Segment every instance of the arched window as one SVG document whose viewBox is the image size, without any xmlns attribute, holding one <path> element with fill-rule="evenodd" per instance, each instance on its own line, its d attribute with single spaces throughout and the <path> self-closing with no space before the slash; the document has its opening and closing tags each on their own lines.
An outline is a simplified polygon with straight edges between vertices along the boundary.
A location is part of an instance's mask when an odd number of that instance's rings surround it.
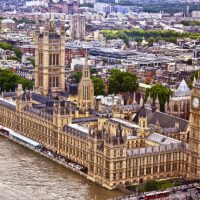
<svg viewBox="0 0 200 200">
<path fill-rule="evenodd" d="M 50 76 L 49 78 L 49 87 L 51 87 L 52 86 L 51 81 L 52 81 Z"/>
<path fill-rule="evenodd" d="M 53 54 L 53 65 L 55 65 L 55 54 Z"/>
<path fill-rule="evenodd" d="M 58 77 L 56 77 L 56 86 L 57 88 L 59 84 L 58 80 Z"/>
<path fill-rule="evenodd" d="M 53 85 L 51 86 L 55 87 L 55 77 L 53 77 Z"/>
<path fill-rule="evenodd" d="M 177 112 L 178 112 L 178 107 L 176 103 L 174 106 L 174 111 Z"/>
<path fill-rule="evenodd" d="M 49 65 L 52 65 L 52 54 L 50 54 L 49 57 Z"/>
<path fill-rule="evenodd" d="M 56 57 L 56 65 L 59 65 L 59 54 L 57 54 Z"/>
</svg>

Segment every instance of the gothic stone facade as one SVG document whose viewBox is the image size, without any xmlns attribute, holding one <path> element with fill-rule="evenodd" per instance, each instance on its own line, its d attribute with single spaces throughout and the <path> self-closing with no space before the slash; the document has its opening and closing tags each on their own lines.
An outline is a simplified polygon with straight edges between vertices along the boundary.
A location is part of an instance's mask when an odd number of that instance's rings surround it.
<svg viewBox="0 0 200 200">
<path fill-rule="evenodd" d="M 198 151 L 199 143 L 199 109 L 198 100 L 200 97 L 200 85 L 198 81 L 193 89 L 192 98 L 195 102 L 191 111 L 191 133 L 189 136 L 189 121 L 156 111 L 156 102 L 152 103 L 151 107 L 147 108 L 143 105 L 130 105 L 122 106 L 119 104 L 109 107 L 102 106 L 100 101 L 95 102 L 94 97 L 94 89 L 90 77 L 90 71 L 87 65 L 87 58 L 83 71 L 83 76 L 79 85 L 73 82 L 70 92 L 70 97 L 64 90 L 64 30 L 62 25 L 60 31 L 60 35 L 56 34 L 54 23 L 46 23 L 44 32 L 40 33 L 38 22 L 36 25 L 36 68 L 35 91 L 22 91 L 22 85 L 19 85 L 13 100 L 6 98 L 0 98 L 0 125 L 10 128 L 23 135 L 40 143 L 46 148 L 52 151 L 84 166 L 88 169 L 88 179 L 98 183 L 111 190 L 119 185 L 129 185 L 142 183 L 150 179 L 187 178 L 199 179 L 199 155 Z M 58 94 L 57 98 L 53 98 L 54 92 Z M 68 101 L 72 98 L 73 102 Z"/>
<path fill-rule="evenodd" d="M 44 31 L 40 32 L 39 22 L 36 23 L 35 36 L 35 90 L 36 92 L 41 94 L 46 95 L 49 89 L 51 89 L 53 93 L 54 92 L 64 91 L 65 89 L 65 33 L 64 24 L 62 24 L 60 30 L 60 34 L 57 33 L 56 30 L 55 24 L 52 22 L 48 23 L 46 22 L 45 24 Z"/>
<path fill-rule="evenodd" d="M 88 179 L 98 183 L 109 189 L 112 189 L 119 185 L 135 184 L 142 183 L 150 179 L 155 179 L 157 180 L 171 178 L 186 178 L 188 169 L 189 149 L 186 143 L 157 133 L 151 132 L 151 128 L 148 124 L 146 110 L 141 108 L 139 116 L 139 123 L 132 122 L 119 118 L 93 117 L 75 118 L 75 113 L 73 113 L 73 105 L 61 102 L 54 102 L 53 106 L 47 99 L 44 109 L 36 108 L 32 104 L 36 102 L 34 93 L 28 92 L 24 93 L 19 86 L 17 93 L 16 102 L 0 98 L 0 124 L 16 131 L 23 135 L 36 141 L 42 144 L 53 152 L 63 156 L 88 168 Z"/>
</svg>

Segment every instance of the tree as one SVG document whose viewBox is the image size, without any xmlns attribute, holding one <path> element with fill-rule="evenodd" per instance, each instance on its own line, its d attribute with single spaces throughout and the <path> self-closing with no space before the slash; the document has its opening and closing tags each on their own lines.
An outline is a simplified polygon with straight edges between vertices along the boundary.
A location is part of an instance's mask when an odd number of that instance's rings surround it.
<svg viewBox="0 0 200 200">
<path fill-rule="evenodd" d="M 143 40 L 143 38 L 138 36 L 134 38 L 137 43 L 137 44 L 141 44 Z"/>
<path fill-rule="evenodd" d="M 18 47 L 14 48 L 13 49 L 13 50 L 15 53 L 17 57 L 21 59 L 22 55 L 22 53 Z"/>
<path fill-rule="evenodd" d="M 198 78 L 198 70 L 196 70 L 190 77 L 192 83 L 194 79 L 194 76 L 197 80 Z"/>
<path fill-rule="evenodd" d="M 158 41 L 162 40 L 164 39 L 160 36 L 158 36 L 155 40 L 155 42 L 160 42 Z"/>
<path fill-rule="evenodd" d="M 31 62 L 31 63 L 35 68 L 35 60 L 33 59 L 28 58 L 27 60 Z"/>
<path fill-rule="evenodd" d="M 134 93 L 132 92 L 137 91 L 139 84 L 137 80 L 137 76 L 134 74 L 127 72 L 121 72 L 121 71 L 117 69 L 113 69 L 112 71 L 111 69 L 111 76 L 109 78 L 109 84 L 108 91 L 110 94 L 115 93 L 113 94 L 118 94 L 120 92 L 127 92 Z"/>
<path fill-rule="evenodd" d="M 105 95 L 105 84 L 103 80 L 104 79 L 97 78 L 92 75 L 93 76 L 91 76 L 94 87 L 94 95 L 96 96 L 101 95 Z"/>
<path fill-rule="evenodd" d="M 188 59 L 187 62 L 188 65 L 192 65 L 192 59 Z"/>
<path fill-rule="evenodd" d="M 91 74 L 96 74 L 97 73 L 97 69 L 96 68 L 92 68 L 90 71 Z"/>
<path fill-rule="evenodd" d="M 153 36 L 152 38 L 151 36 L 148 40 L 148 45 L 149 47 L 153 46 L 154 40 Z"/>
<path fill-rule="evenodd" d="M 82 72 L 80 71 L 76 71 L 78 72 L 74 72 L 70 77 L 71 79 L 75 78 L 76 79 L 76 83 L 79 83 L 81 79 L 82 75 Z"/>
<path fill-rule="evenodd" d="M 15 56 L 10 56 L 6 59 L 9 60 L 15 60 L 19 62 L 21 62 L 21 59 Z"/>
<path fill-rule="evenodd" d="M 19 83 L 21 83 L 24 90 L 28 89 L 28 90 L 33 88 L 34 83 L 31 81 L 25 78 L 21 78 L 18 82 Z"/>
<path fill-rule="evenodd" d="M 189 38 L 196 39 L 200 38 L 200 33 L 186 32 L 181 33 L 169 30 L 170 31 L 147 30 L 129 29 L 130 30 L 125 29 L 123 30 L 103 30 L 102 32 L 106 40 L 110 40 L 119 38 L 124 40 L 124 41 L 128 46 L 129 42 L 130 37 L 131 38 L 140 37 L 144 37 L 147 39 L 152 39 L 149 41 L 149 45 L 150 45 L 154 44 L 151 42 L 155 40 L 153 39 L 159 37 L 158 39 L 163 38 L 161 39 L 170 42 L 176 43 L 177 38 Z"/>
<path fill-rule="evenodd" d="M 0 42 L 0 48 L 6 50 L 13 50 L 13 46 L 10 44 L 8 44 Z"/>
<path fill-rule="evenodd" d="M 18 84 L 18 83 L 22 83 L 24 89 L 32 89 L 33 87 L 33 82 L 29 80 L 24 78 L 20 78 L 16 73 L 15 75 L 12 71 L 5 69 L 0 69 L 0 87 L 1 87 L 3 91 L 11 91 L 9 90 L 13 91 L 17 88 Z"/>
<path fill-rule="evenodd" d="M 170 88 L 169 90 L 167 87 L 168 86 L 164 86 L 160 84 L 156 84 L 150 88 L 147 88 L 145 96 L 144 102 L 146 102 L 148 97 L 150 96 L 154 101 L 158 98 L 160 105 L 160 111 L 162 112 L 166 111 L 164 110 L 165 108 L 165 104 L 167 101 L 168 103 L 171 95 L 172 97 L 173 93 Z"/>
<path fill-rule="evenodd" d="M 146 182 L 145 187 L 145 191 L 153 191 L 158 190 L 159 185 L 157 181 L 155 180 L 150 180 Z"/>
<path fill-rule="evenodd" d="M 106 58 L 102 58 L 103 64 L 106 64 L 108 62 Z"/>
</svg>

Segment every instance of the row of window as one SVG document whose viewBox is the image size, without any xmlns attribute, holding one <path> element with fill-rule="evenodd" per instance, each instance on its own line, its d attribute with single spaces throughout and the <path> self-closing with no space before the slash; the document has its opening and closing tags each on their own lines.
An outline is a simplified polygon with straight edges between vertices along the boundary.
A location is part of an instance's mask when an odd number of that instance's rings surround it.
<svg viewBox="0 0 200 200">
<path fill-rule="evenodd" d="M 59 63 L 59 54 L 58 53 L 56 54 L 50 54 L 49 57 L 49 64 L 50 66 L 55 65 L 53 66 L 57 65 L 58 67 Z"/>
<path fill-rule="evenodd" d="M 53 76 L 51 77 L 50 75 L 49 80 L 49 85 L 50 89 L 52 87 L 59 87 L 59 80 L 58 76 Z"/>
</svg>

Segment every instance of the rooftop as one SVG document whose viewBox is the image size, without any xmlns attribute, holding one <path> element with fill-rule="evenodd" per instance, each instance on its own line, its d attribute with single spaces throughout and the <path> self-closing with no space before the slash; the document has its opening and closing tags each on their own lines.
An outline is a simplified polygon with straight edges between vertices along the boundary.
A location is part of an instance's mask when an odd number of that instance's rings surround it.
<svg viewBox="0 0 200 200">
<path fill-rule="evenodd" d="M 153 133 L 149 134 L 147 138 L 145 139 L 147 139 L 160 144 L 166 144 L 164 145 L 168 144 L 177 143 L 181 143 L 180 141 L 166 136 L 156 133 Z"/>
<path fill-rule="evenodd" d="M 68 127 L 78 130 L 84 133 L 89 134 L 89 129 L 84 127 L 77 124 L 68 124 Z"/>
<path fill-rule="evenodd" d="M 133 128 L 138 128 L 140 127 L 136 124 L 132 122 L 127 121 L 119 118 L 111 118 L 109 119 L 118 123 L 120 123 L 128 127 Z"/>
</svg>

